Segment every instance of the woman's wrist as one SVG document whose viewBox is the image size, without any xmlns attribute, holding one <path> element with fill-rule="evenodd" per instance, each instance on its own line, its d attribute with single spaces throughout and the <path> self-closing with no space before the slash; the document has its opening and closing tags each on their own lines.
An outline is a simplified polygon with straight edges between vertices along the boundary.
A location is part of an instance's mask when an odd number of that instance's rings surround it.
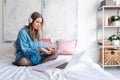
<svg viewBox="0 0 120 80">
<path fill-rule="evenodd" d="M 35 51 L 38 52 L 42 51 L 41 50 L 41 48 L 39 48 Z"/>
</svg>

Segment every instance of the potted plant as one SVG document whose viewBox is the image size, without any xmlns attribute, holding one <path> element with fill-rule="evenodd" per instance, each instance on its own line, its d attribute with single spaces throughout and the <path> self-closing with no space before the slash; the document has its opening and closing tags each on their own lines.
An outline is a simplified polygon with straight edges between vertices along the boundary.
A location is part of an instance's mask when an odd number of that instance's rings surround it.
<svg viewBox="0 0 120 80">
<path fill-rule="evenodd" d="M 118 16 L 114 15 L 116 16 L 111 16 L 108 20 L 111 25 L 111 23 L 115 26 L 119 26 L 120 24 L 120 16 Z"/>
<path fill-rule="evenodd" d="M 110 40 L 112 45 L 119 46 L 120 44 L 120 34 L 114 34 L 112 35 L 108 38 L 109 42 Z"/>
</svg>

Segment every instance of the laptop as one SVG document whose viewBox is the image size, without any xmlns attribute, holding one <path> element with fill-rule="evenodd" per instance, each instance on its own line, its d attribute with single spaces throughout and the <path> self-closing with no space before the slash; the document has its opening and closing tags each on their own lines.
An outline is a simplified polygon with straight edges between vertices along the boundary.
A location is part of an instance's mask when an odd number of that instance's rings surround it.
<svg viewBox="0 0 120 80">
<path fill-rule="evenodd" d="M 66 62 L 56 67 L 57 68 L 62 69 L 66 69 L 71 67 L 78 63 L 78 62 L 85 51 L 81 51 L 83 52 L 78 53 L 73 56 L 69 62 Z"/>
<path fill-rule="evenodd" d="M 56 67 L 56 68 L 61 69 L 66 69 L 71 67 L 78 63 L 78 62 L 85 51 L 83 51 L 79 53 L 74 55 L 69 62 L 66 62 Z M 53 70 L 53 68 L 46 66 L 39 65 L 32 67 L 32 70 L 43 72 L 51 70 Z"/>
</svg>

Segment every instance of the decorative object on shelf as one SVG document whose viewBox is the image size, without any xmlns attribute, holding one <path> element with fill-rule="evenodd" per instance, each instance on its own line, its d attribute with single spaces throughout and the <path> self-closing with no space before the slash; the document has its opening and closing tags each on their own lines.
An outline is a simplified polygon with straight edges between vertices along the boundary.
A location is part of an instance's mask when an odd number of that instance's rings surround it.
<svg viewBox="0 0 120 80">
<path fill-rule="evenodd" d="M 118 16 L 114 15 L 116 16 L 112 16 L 108 19 L 110 26 L 112 24 L 114 26 L 120 26 L 120 16 Z"/>
<path fill-rule="evenodd" d="M 108 16 L 109 15 L 105 14 L 104 19 L 104 25 L 107 26 L 108 26 Z"/>
<path fill-rule="evenodd" d="M 120 41 L 118 40 L 114 40 L 110 43 L 115 46 L 119 46 L 120 45 Z"/>
<path fill-rule="evenodd" d="M 120 34 L 114 34 L 107 39 L 112 42 L 110 43 L 115 46 L 119 46 L 120 44 Z"/>
<path fill-rule="evenodd" d="M 99 40 L 98 41 L 98 45 L 103 45 L 104 42 L 104 46 L 111 46 L 111 42 L 108 40 L 103 40 L 105 41 Z"/>
<path fill-rule="evenodd" d="M 120 5 L 120 0 L 115 0 L 115 5 L 118 6 Z"/>
<path fill-rule="evenodd" d="M 100 2 L 100 6 L 109 6 L 107 5 L 111 6 L 115 5 L 116 1 L 112 0 L 104 0 Z"/>
<path fill-rule="evenodd" d="M 120 65 L 120 50 L 116 49 L 104 49 L 104 64 L 107 65 Z M 103 61 L 102 50 L 103 49 L 100 49 L 100 63 L 103 63 L 102 59 Z"/>
</svg>

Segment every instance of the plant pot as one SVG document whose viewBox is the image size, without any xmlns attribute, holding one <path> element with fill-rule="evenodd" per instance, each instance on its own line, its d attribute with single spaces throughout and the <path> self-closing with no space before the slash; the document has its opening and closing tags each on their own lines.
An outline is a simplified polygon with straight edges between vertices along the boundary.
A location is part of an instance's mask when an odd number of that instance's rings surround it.
<svg viewBox="0 0 120 80">
<path fill-rule="evenodd" d="M 119 46 L 120 45 L 120 41 L 118 40 L 112 40 L 112 43 L 111 44 L 115 46 Z"/>
<path fill-rule="evenodd" d="M 111 24 L 113 24 L 113 26 L 120 26 L 120 21 L 115 21 Z"/>
</svg>

